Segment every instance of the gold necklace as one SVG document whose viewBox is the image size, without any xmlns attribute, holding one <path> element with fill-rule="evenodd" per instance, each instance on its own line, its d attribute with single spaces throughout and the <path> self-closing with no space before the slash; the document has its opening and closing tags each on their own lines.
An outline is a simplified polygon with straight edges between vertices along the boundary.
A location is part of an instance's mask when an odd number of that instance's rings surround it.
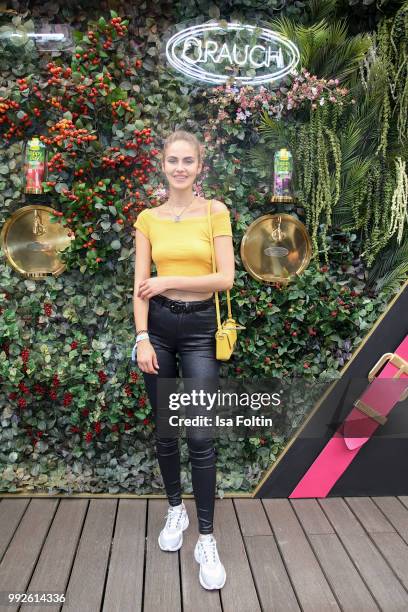
<svg viewBox="0 0 408 612">
<path fill-rule="evenodd" d="M 194 195 L 193 198 L 191 202 L 185 207 L 184 208 L 179 214 L 175 214 L 173 208 L 171 208 L 171 211 L 174 216 L 174 222 L 180 222 L 180 218 L 183 213 L 191 206 L 194 200 Z"/>
</svg>

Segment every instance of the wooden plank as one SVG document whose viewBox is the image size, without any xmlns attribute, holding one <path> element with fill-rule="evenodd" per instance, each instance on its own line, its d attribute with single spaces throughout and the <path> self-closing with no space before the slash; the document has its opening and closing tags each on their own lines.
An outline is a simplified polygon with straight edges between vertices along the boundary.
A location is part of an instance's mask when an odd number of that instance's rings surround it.
<svg viewBox="0 0 408 612">
<path fill-rule="evenodd" d="M 408 590 L 408 546 L 397 533 L 390 534 L 380 533 L 376 533 L 371 536 L 375 543 L 394 571 L 406 589 Z"/>
<path fill-rule="evenodd" d="M 194 558 L 194 550 L 199 534 L 195 502 L 191 499 L 183 499 L 187 510 L 190 524 L 183 536 L 183 545 L 180 551 L 180 566 L 183 610 L 185 612 L 200 612 L 213 611 L 221 612 L 220 591 L 216 590 L 210 591 L 203 588 L 199 581 L 199 565 Z M 218 516 L 218 510 L 216 507 L 214 517 L 214 536 L 217 540 L 217 549 L 219 549 L 218 542 L 219 533 Z M 219 550 L 221 561 L 225 564 Z"/>
<path fill-rule="evenodd" d="M 302 610 L 314 612 L 321 610 L 327 611 L 340 609 L 329 585 L 320 567 L 318 562 L 289 501 L 285 499 L 263 499 L 262 502 L 270 522 L 292 583 Z"/>
<path fill-rule="evenodd" d="M 168 507 L 167 500 L 153 500 L 148 501 L 148 518 L 146 548 L 146 561 L 144 595 L 144 612 L 155 612 L 162 610 L 169 612 L 180 612 L 181 606 L 179 564 L 179 551 L 162 551 L 158 544 L 158 536 L 165 523 L 165 518 Z"/>
<path fill-rule="evenodd" d="M 263 612 L 294 612 L 300 610 L 295 594 L 281 557 L 273 535 L 255 535 L 244 537 L 244 540 L 253 576 Z"/>
<path fill-rule="evenodd" d="M 307 534 L 328 534 L 335 533 L 332 526 L 322 511 L 316 500 L 317 499 L 292 499 L 291 504 L 294 509 L 297 516 Z"/>
<path fill-rule="evenodd" d="M 223 612 L 246 610 L 253 612 L 261 610 L 243 541 L 233 506 L 232 499 L 215 499 L 215 505 L 216 511 L 217 547 L 221 560 L 225 568 L 227 576 L 225 586 L 220 590 Z"/>
<path fill-rule="evenodd" d="M 357 514 L 359 519 L 365 530 L 369 532 L 373 541 L 400 580 L 406 589 L 408 586 L 408 548 L 407 543 L 403 538 L 407 539 L 408 533 L 408 510 L 403 506 L 399 500 L 394 497 L 356 498 L 344 498 L 349 504 L 353 512 Z M 374 523 L 372 517 L 375 515 L 377 517 Z M 400 532 L 396 533 L 394 526 Z M 362 507 L 366 509 L 361 511 Z"/>
<path fill-rule="evenodd" d="M 0 565 L 0 592 L 25 592 L 42 547 L 47 533 L 58 505 L 58 499 L 31 499 L 29 504 L 7 549 Z M 17 610 L 18 606 L 7 606 L 7 612 Z"/>
<path fill-rule="evenodd" d="M 343 499 L 337 498 L 328 498 L 326 499 L 319 499 L 319 503 L 328 517 L 366 584 L 370 590 L 380 608 L 384 610 L 403 610 L 408 609 L 408 595 L 395 575 L 379 551 Z M 387 534 L 388 538 L 393 534 Z"/>
<path fill-rule="evenodd" d="M 31 592 L 42 591 L 49 593 L 65 593 L 70 573 L 88 504 L 88 500 L 62 499 L 60 503 L 47 536 L 34 572 L 27 590 Z M 38 612 L 39 604 L 30 606 L 26 603 L 23 607 L 24 612 Z M 60 610 L 61 604 L 46 606 L 47 612 L 56 612 Z"/>
<path fill-rule="evenodd" d="M 408 543 L 408 509 L 397 497 L 373 497 L 373 501 L 380 509 L 403 539 Z"/>
<path fill-rule="evenodd" d="M 91 499 L 89 505 L 74 564 L 66 592 L 66 602 L 62 608 L 63 612 L 94 612 L 100 609 L 101 605 L 110 550 L 117 503 L 116 499 Z"/>
<path fill-rule="evenodd" d="M 238 498 L 233 500 L 234 505 L 237 513 L 241 532 L 243 536 L 268 535 L 268 536 L 272 534 L 271 528 L 269 524 L 263 507 L 260 499 L 252 499 Z"/>
<path fill-rule="evenodd" d="M 370 612 L 379 609 L 369 590 L 367 588 L 361 577 L 336 534 L 312 534 L 310 537 L 310 542 L 328 580 L 332 590 L 335 594 L 343 612 Z"/>
<path fill-rule="evenodd" d="M 408 508 L 408 496 L 398 496 L 397 498 L 404 506 Z"/>
<path fill-rule="evenodd" d="M 29 503 L 30 499 L 16 499 L 8 498 L 2 500 L 0 504 L 0 560 L 1 560 L 24 513 Z"/>
<path fill-rule="evenodd" d="M 307 535 L 314 552 L 335 595 L 340 605 L 342 610 L 352 612 L 356 610 L 367 611 L 378 610 L 378 607 L 336 534 L 332 526 L 315 499 L 293 499 L 291 503 L 302 526 Z"/>
<path fill-rule="evenodd" d="M 355 515 L 366 531 L 370 533 L 395 533 L 395 529 L 373 500 L 368 497 L 344 497 L 345 502 L 348 504 Z M 402 509 L 404 507 L 398 502 L 397 502 Z M 406 510 L 407 515 L 408 517 L 408 510 Z M 408 520 L 407 522 L 407 529 L 408 527 Z"/>
<path fill-rule="evenodd" d="M 145 548 L 145 537 L 147 500 L 139 500 L 121 499 L 119 503 L 107 580 L 103 605 L 103 612 L 122 612 L 126 610 L 142 610 L 143 581 Z"/>
</svg>

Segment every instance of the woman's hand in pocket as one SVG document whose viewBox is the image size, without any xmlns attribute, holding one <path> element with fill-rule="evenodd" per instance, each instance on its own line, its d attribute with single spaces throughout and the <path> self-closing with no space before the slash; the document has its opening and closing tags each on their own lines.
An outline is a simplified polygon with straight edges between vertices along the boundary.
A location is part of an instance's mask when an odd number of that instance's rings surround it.
<svg viewBox="0 0 408 612">
<path fill-rule="evenodd" d="M 146 373 L 157 374 L 159 367 L 157 357 L 154 349 L 151 343 L 148 339 L 138 341 L 137 348 L 137 364 L 141 371 Z"/>
</svg>

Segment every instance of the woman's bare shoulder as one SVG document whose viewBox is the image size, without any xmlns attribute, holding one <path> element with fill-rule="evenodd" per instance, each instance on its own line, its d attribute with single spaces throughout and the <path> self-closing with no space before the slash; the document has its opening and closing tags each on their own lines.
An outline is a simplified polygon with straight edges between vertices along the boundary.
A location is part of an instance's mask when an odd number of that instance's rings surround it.
<svg viewBox="0 0 408 612">
<path fill-rule="evenodd" d="M 219 201 L 215 199 L 212 199 L 212 205 L 211 207 L 212 213 L 225 212 L 229 212 L 229 210 L 227 206 L 222 202 Z"/>
</svg>

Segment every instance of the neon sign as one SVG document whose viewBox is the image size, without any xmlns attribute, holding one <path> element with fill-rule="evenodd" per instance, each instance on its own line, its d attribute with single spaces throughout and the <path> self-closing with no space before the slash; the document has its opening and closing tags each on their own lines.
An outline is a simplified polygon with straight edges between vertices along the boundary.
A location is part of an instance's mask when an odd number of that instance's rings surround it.
<svg viewBox="0 0 408 612">
<path fill-rule="evenodd" d="M 174 69 L 194 79 L 208 83 L 221 84 L 232 78 L 240 84 L 255 85 L 278 80 L 294 70 L 300 58 L 299 51 L 295 44 L 282 35 L 266 28 L 244 24 L 220 22 L 210 22 L 205 24 L 188 27 L 171 36 L 167 42 L 165 51 L 167 60 Z"/>
</svg>

